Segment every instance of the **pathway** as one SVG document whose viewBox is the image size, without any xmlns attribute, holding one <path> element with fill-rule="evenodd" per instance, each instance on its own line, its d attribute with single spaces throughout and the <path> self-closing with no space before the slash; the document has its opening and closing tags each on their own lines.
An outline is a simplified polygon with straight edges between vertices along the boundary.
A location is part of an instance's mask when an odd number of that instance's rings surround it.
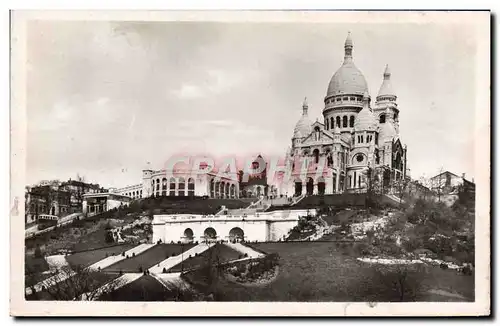
<svg viewBox="0 0 500 326">
<path fill-rule="evenodd" d="M 161 262 L 157 265 L 150 268 L 148 272 L 158 274 L 162 273 L 164 268 L 167 272 L 171 268 L 177 265 L 190 256 L 190 254 L 193 258 L 196 254 L 200 254 L 208 249 L 214 245 L 214 243 L 207 244 L 203 243 L 197 245 L 190 249 L 185 252 L 173 257 L 170 257 Z"/>
<path fill-rule="evenodd" d="M 157 244 L 141 244 L 127 251 L 125 251 L 125 256 L 122 255 L 110 256 L 99 261 L 88 267 L 88 269 L 93 270 L 97 270 L 101 269 L 101 270 L 114 264 L 126 259 L 127 256 L 131 257 L 135 254 L 136 256 L 141 253 L 155 246 Z"/>
<path fill-rule="evenodd" d="M 61 272 L 46 279 L 38 283 L 31 287 L 27 287 L 25 290 L 26 295 L 30 295 L 33 293 L 32 288 L 34 288 L 36 292 L 41 292 L 44 288 L 46 289 L 55 285 L 77 274 L 74 271 L 70 270 L 66 270 L 62 272 Z"/>
<path fill-rule="evenodd" d="M 231 243 L 229 242 L 224 244 L 228 246 L 234 250 L 239 252 L 243 254 L 247 254 L 248 259 L 254 258 L 258 258 L 264 256 L 263 254 L 251 248 L 246 246 L 241 243 Z"/>
<path fill-rule="evenodd" d="M 153 277 L 160 283 L 168 290 L 182 289 L 182 288 L 186 289 L 190 289 L 191 288 L 190 284 L 186 282 L 180 277 L 181 273 L 179 272 L 177 273 L 169 273 L 153 274 L 149 274 Z"/>
</svg>

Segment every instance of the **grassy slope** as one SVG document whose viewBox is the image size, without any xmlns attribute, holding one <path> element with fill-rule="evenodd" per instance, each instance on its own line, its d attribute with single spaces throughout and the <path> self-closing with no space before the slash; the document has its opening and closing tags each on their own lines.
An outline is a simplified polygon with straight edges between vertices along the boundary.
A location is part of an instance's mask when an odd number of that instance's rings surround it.
<svg viewBox="0 0 500 326">
<path fill-rule="evenodd" d="M 229 301 L 391 301 L 394 297 L 394 289 L 387 288 L 379 281 L 373 265 L 362 263 L 353 258 L 350 247 L 333 243 L 307 242 L 309 243 L 264 243 L 252 244 L 252 246 L 269 253 L 276 252 L 280 255 L 280 271 L 276 280 L 264 287 L 246 287 L 220 278 L 218 286 L 218 300 Z M 453 287 L 466 297 L 468 290 L 473 289 L 473 278 L 458 277 L 455 272 L 451 271 L 432 270 L 431 275 L 435 275 L 439 280 Z M 430 278 L 424 282 L 424 289 L 441 286 Z M 424 293 L 418 300 L 430 300 L 429 296 Z"/>
<path fill-rule="evenodd" d="M 121 271 L 125 273 L 127 272 L 138 273 L 141 266 L 143 270 L 150 268 L 169 257 L 173 255 L 177 255 L 184 251 L 188 250 L 194 246 L 193 244 L 187 244 L 183 245 L 177 244 L 159 244 L 144 252 L 134 257 L 129 258 L 108 267 L 103 271 L 108 272 L 117 272 Z"/>
<path fill-rule="evenodd" d="M 79 252 L 71 255 L 66 256 L 66 260 L 67 260 L 71 267 L 75 268 L 79 266 L 82 267 L 86 267 L 91 265 L 103 259 L 108 255 L 109 256 L 119 254 L 136 246 L 132 244 L 124 244 L 122 245 L 106 247 L 99 249 Z"/>
<path fill-rule="evenodd" d="M 143 275 L 138 279 L 110 293 L 102 295 L 99 299 L 101 301 L 165 301 L 168 297 L 168 291 L 155 279 L 149 275 Z"/>
</svg>

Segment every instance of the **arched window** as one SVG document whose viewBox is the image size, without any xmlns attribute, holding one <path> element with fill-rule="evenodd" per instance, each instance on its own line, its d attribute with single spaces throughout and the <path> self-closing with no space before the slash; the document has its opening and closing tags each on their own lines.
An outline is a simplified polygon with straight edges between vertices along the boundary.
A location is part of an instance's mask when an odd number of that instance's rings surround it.
<svg viewBox="0 0 500 326">
<path fill-rule="evenodd" d="M 319 162 L 319 150 L 317 149 L 316 148 L 313 152 L 314 159 L 316 164 Z"/>
<path fill-rule="evenodd" d="M 386 122 L 386 118 L 385 114 L 381 114 L 379 118 L 379 123 L 384 123 Z"/>
<path fill-rule="evenodd" d="M 168 183 L 166 178 L 163 178 L 162 181 L 162 196 L 166 196 L 167 194 L 167 187 Z"/>
<path fill-rule="evenodd" d="M 354 122 L 355 118 L 354 116 L 350 116 L 349 121 L 349 125 L 350 127 L 354 127 Z"/>
<path fill-rule="evenodd" d="M 339 129 L 341 126 L 341 120 L 339 116 L 337 116 L 336 119 L 336 125 Z"/>
<path fill-rule="evenodd" d="M 347 116 L 343 116 L 343 126 L 344 128 L 348 127 L 348 120 Z"/>
<path fill-rule="evenodd" d="M 329 128 L 329 120 L 327 117 L 325 120 L 325 127 L 327 131 Z"/>
<path fill-rule="evenodd" d="M 176 181 L 175 178 L 170 178 L 169 185 L 170 190 L 169 192 L 169 196 L 175 196 L 176 185 Z"/>
<path fill-rule="evenodd" d="M 178 188 L 178 196 L 185 196 L 185 179 L 181 177 L 180 179 L 179 177 Z"/>
<path fill-rule="evenodd" d="M 188 196 L 194 196 L 195 194 L 195 186 L 194 179 L 190 178 L 188 180 Z"/>
<path fill-rule="evenodd" d="M 212 179 L 210 183 L 210 196 L 211 198 L 215 198 L 215 183 L 213 179 Z"/>
<path fill-rule="evenodd" d="M 333 129 L 334 129 L 334 121 L 333 117 L 330 117 L 330 128 Z"/>
<path fill-rule="evenodd" d="M 378 145 L 378 133 L 375 133 L 375 144 Z"/>
</svg>

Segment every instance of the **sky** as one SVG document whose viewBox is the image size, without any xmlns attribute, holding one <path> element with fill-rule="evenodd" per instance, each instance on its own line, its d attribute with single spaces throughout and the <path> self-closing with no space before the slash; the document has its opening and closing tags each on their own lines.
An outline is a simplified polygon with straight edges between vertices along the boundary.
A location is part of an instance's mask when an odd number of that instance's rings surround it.
<svg viewBox="0 0 500 326">
<path fill-rule="evenodd" d="M 355 64 L 365 76 L 373 102 L 380 86 L 385 65 L 390 64 L 392 84 L 398 98 L 401 141 L 408 146 L 408 164 L 413 178 L 435 175 L 441 167 L 459 175 L 465 172 L 468 179 L 474 177 L 474 125 L 476 45 L 474 35 L 465 25 L 392 24 L 144 22 L 62 21 L 32 21 L 28 23 L 27 56 L 27 180 L 30 185 L 42 180 L 75 178 L 77 174 L 106 187 L 118 187 L 140 183 L 143 169 L 148 165 L 159 170 L 174 153 L 208 153 L 214 156 L 283 155 L 290 144 L 294 126 L 302 114 L 302 100 L 308 98 L 310 119 L 322 121 L 323 102 L 330 79 L 343 62 L 345 37 L 350 30 L 354 45 L 353 54 Z"/>
</svg>

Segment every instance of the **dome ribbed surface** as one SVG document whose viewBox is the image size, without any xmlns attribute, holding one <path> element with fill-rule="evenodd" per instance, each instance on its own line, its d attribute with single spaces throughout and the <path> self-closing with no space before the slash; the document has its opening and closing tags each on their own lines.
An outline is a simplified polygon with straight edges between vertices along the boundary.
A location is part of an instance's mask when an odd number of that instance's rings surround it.
<svg viewBox="0 0 500 326">
<path fill-rule="evenodd" d="M 352 61 L 348 61 L 343 64 L 335 73 L 331 79 L 328 88 L 327 93 L 327 97 L 331 96 L 348 94 L 351 95 L 363 95 L 368 89 L 366 80 L 360 70 L 356 67 Z"/>
<path fill-rule="evenodd" d="M 369 108 L 365 107 L 357 114 L 354 124 L 354 130 L 357 131 L 374 131 L 377 129 L 378 125 L 377 121 L 373 113 Z"/>
</svg>

